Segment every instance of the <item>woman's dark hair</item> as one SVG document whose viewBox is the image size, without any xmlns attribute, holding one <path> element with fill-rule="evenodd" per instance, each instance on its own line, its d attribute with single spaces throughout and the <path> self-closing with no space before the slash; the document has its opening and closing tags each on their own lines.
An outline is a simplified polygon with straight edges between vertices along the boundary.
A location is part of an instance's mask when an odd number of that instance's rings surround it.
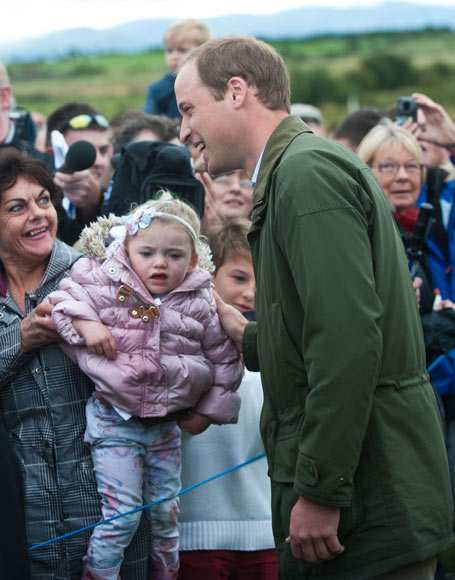
<svg viewBox="0 0 455 580">
<path fill-rule="evenodd" d="M 0 147 L 0 197 L 6 191 L 14 186 L 20 177 L 32 182 L 39 184 L 49 192 L 52 203 L 57 206 L 60 203 L 61 195 L 58 187 L 54 184 L 52 176 L 44 163 L 38 160 L 33 158 L 13 147 Z"/>
</svg>

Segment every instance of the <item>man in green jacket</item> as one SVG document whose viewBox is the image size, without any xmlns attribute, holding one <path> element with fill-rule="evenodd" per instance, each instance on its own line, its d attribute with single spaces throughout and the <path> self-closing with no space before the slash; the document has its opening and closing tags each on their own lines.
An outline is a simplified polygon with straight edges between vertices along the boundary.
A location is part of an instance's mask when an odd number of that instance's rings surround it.
<svg viewBox="0 0 455 580">
<path fill-rule="evenodd" d="M 418 309 L 402 244 L 384 197 L 369 169 L 344 146 L 314 135 L 302 121 L 289 115 L 289 79 L 282 59 L 269 46 L 249 36 L 211 40 L 188 55 L 176 79 L 175 90 L 182 117 L 181 140 L 198 148 L 212 175 L 243 168 L 255 181 L 250 239 L 257 284 L 257 323 L 248 323 L 220 302 L 218 307 L 226 329 L 242 350 L 248 368 L 261 371 L 264 393 L 261 430 L 268 459 L 272 490 L 273 525 L 281 578 L 340 580 L 389 579 L 428 580 L 433 578 L 437 554 L 452 545 L 453 509 L 446 456 L 438 410 L 425 367 L 425 356 Z"/>
</svg>

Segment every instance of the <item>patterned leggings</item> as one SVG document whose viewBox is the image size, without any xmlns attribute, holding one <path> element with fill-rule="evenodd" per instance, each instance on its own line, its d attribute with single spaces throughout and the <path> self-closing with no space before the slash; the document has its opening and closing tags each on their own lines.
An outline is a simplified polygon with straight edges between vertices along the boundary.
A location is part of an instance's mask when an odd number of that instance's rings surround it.
<svg viewBox="0 0 455 580">
<path fill-rule="evenodd" d="M 146 513 L 151 527 L 152 540 L 150 549 L 151 565 L 155 570 L 150 576 L 157 580 L 168 580 L 176 577 L 178 569 L 178 528 L 177 523 L 178 501 L 175 497 L 180 490 L 180 430 L 174 421 L 146 427 L 135 416 L 126 421 L 111 407 L 104 406 L 94 395 L 88 401 L 86 410 L 87 422 L 85 441 L 90 445 L 99 492 L 102 502 L 102 517 L 106 519 L 152 502 L 167 498 L 174 498 L 147 509 Z M 125 549 L 130 543 L 139 524 L 141 511 L 132 514 L 94 528 L 84 562 L 87 569 L 100 577 L 117 579 Z"/>
</svg>

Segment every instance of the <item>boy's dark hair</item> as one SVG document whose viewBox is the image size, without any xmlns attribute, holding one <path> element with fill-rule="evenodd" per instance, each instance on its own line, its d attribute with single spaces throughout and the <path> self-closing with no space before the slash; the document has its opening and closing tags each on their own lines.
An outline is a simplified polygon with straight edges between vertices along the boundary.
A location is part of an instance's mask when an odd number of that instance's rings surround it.
<svg viewBox="0 0 455 580">
<path fill-rule="evenodd" d="M 212 253 L 212 257 L 215 267 L 215 275 L 219 268 L 229 260 L 239 256 L 252 258 L 249 244 L 247 239 L 247 235 L 252 222 L 245 218 L 224 218 L 220 223 L 212 229 L 208 235 L 208 240 Z"/>
<path fill-rule="evenodd" d="M 133 141 L 137 134 L 144 130 L 149 130 L 156 134 L 159 140 L 164 141 L 170 141 L 174 135 L 169 118 L 164 115 L 152 115 L 141 111 L 137 111 L 138 114 L 133 117 L 127 118 L 125 122 L 114 128 L 112 138 L 112 142 L 114 153 L 119 153 L 122 146 Z"/>
<path fill-rule="evenodd" d="M 57 130 L 64 133 L 65 127 L 70 120 L 79 115 L 86 114 L 94 116 L 100 113 L 90 105 L 88 103 L 73 101 L 65 104 L 56 109 L 47 117 L 46 147 L 51 144 L 50 137 L 52 131 Z M 91 130 L 96 130 L 105 131 L 107 128 L 100 127 L 94 120 L 87 128 Z"/>
<path fill-rule="evenodd" d="M 346 116 L 335 128 L 332 134 L 332 138 L 336 140 L 343 139 L 347 140 L 356 148 L 369 131 L 380 122 L 384 115 L 382 111 L 373 107 L 366 107 L 358 110 Z"/>
</svg>

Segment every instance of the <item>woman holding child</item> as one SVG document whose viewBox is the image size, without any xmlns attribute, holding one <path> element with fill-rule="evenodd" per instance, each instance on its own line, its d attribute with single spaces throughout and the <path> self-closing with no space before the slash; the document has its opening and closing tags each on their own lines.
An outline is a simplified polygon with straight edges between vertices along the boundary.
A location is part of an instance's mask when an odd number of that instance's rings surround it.
<svg viewBox="0 0 455 580">
<path fill-rule="evenodd" d="M 23 156 L 14 148 L 4 148 L 0 154 L 0 406 L 1 416 L 21 464 L 24 481 L 28 544 L 33 546 L 100 521 L 100 505 L 90 454 L 83 442 L 85 427 L 85 405 L 93 389 L 92 383 L 63 352 L 56 343 L 59 339 L 50 317 L 52 306 L 45 300 L 81 255 L 56 238 L 57 220 L 54 204 L 57 194 L 51 176 L 40 162 Z M 82 573 L 82 558 L 86 552 L 90 531 L 85 531 L 31 551 L 32 579 L 37 580 L 79 580 Z M 144 580 L 147 563 L 149 536 L 142 526 L 122 571 L 122 580 Z"/>
</svg>

